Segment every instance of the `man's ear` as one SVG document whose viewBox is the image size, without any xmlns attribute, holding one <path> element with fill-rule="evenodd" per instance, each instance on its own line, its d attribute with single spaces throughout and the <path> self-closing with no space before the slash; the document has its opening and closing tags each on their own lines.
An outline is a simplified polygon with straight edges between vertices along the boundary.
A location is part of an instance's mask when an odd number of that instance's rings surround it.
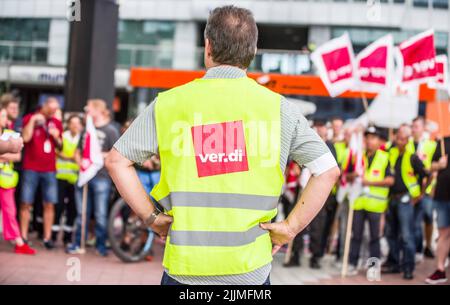
<svg viewBox="0 0 450 305">
<path fill-rule="evenodd" d="M 208 38 L 205 38 L 205 52 L 210 58 L 211 54 L 211 46 L 210 42 Z"/>
</svg>

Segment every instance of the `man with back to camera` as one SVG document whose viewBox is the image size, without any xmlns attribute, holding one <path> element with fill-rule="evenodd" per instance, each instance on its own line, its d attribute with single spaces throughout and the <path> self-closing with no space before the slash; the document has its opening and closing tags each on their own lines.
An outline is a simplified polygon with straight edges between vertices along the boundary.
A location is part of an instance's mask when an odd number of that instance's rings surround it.
<svg viewBox="0 0 450 305">
<path fill-rule="evenodd" d="M 167 238 L 163 264 L 165 269 L 161 284 L 270 284 L 269 276 L 271 268 L 272 255 L 304 229 L 320 210 L 339 175 L 339 170 L 333 157 L 326 145 L 310 127 L 298 108 L 281 96 L 265 88 L 246 76 L 246 71 L 255 55 L 258 32 L 254 18 L 249 10 L 232 6 L 214 8 L 209 17 L 205 31 L 205 64 L 207 71 L 204 77 L 160 94 L 137 118 L 114 146 L 106 161 L 106 165 L 119 192 L 140 218 L 163 238 Z M 277 205 L 283 182 L 283 173 L 289 156 L 301 166 L 309 168 L 313 175 L 298 202 L 286 220 L 278 223 L 269 223 L 277 213 Z M 155 209 L 139 180 L 132 164 L 143 162 L 157 152 L 161 160 L 161 180 L 151 193 L 165 211 L 161 213 Z"/>
</svg>

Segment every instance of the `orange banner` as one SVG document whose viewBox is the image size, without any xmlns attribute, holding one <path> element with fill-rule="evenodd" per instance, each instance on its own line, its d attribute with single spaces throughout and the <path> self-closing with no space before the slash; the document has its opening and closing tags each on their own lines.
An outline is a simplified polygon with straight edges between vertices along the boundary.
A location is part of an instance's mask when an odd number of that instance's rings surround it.
<svg viewBox="0 0 450 305">
<path fill-rule="evenodd" d="M 435 102 L 427 103 L 426 114 L 426 119 L 433 125 L 437 125 L 438 127 L 436 131 L 431 135 L 434 137 L 442 136 L 447 137 L 445 136 L 450 136 L 450 101 L 439 101 Z"/>
<path fill-rule="evenodd" d="M 273 73 L 267 74 L 250 72 L 248 76 L 257 80 L 261 84 L 278 93 L 286 95 L 323 96 L 328 98 L 329 94 L 320 78 L 316 75 L 285 75 Z M 175 87 L 186 83 L 204 75 L 205 71 L 201 70 L 194 71 L 182 70 L 170 70 L 150 68 L 140 68 L 131 68 L 131 72 L 129 84 L 133 87 L 137 87 L 167 89 Z M 421 84 L 419 92 L 419 100 L 423 102 L 431 102 L 435 100 L 435 96 L 436 90 L 428 88 L 426 84 Z M 361 98 L 361 92 L 353 91 L 346 91 L 338 97 L 345 98 Z M 374 98 L 377 94 L 366 92 L 365 95 L 368 99 Z"/>
</svg>

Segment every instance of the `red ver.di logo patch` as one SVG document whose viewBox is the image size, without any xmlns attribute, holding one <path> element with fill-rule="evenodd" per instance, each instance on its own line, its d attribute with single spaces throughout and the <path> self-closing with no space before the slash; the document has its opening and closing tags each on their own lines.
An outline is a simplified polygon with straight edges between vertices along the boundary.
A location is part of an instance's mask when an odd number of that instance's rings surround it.
<svg viewBox="0 0 450 305">
<path fill-rule="evenodd" d="M 195 126 L 191 127 L 191 131 L 193 140 L 198 176 L 203 177 L 235 172 L 248 171 L 248 164 L 246 152 L 246 147 L 242 120 L 235 121 Z"/>
</svg>

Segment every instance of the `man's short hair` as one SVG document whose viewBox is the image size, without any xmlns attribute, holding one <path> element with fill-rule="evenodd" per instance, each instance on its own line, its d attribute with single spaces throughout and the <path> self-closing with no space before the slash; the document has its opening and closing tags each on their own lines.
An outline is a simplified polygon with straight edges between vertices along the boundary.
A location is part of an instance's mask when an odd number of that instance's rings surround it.
<svg viewBox="0 0 450 305">
<path fill-rule="evenodd" d="M 424 125 L 425 123 L 425 118 L 422 116 L 419 116 L 415 117 L 412 121 L 412 122 L 421 121 Z"/>
<path fill-rule="evenodd" d="M 9 104 L 14 103 L 19 103 L 19 99 L 14 94 L 8 93 L 4 93 L 0 98 L 0 104 L 2 108 L 7 108 Z"/>
<path fill-rule="evenodd" d="M 330 120 L 332 122 L 338 120 L 344 122 L 344 119 L 340 116 L 332 116 Z"/>
<path fill-rule="evenodd" d="M 204 34 L 205 38 L 209 40 L 211 47 L 211 54 L 213 61 L 219 64 L 225 64 L 235 66 L 244 69 L 248 68 L 256 53 L 258 36 L 258 30 L 252 13 L 250 10 L 230 5 L 216 8 L 211 12 L 207 22 Z"/>
</svg>

